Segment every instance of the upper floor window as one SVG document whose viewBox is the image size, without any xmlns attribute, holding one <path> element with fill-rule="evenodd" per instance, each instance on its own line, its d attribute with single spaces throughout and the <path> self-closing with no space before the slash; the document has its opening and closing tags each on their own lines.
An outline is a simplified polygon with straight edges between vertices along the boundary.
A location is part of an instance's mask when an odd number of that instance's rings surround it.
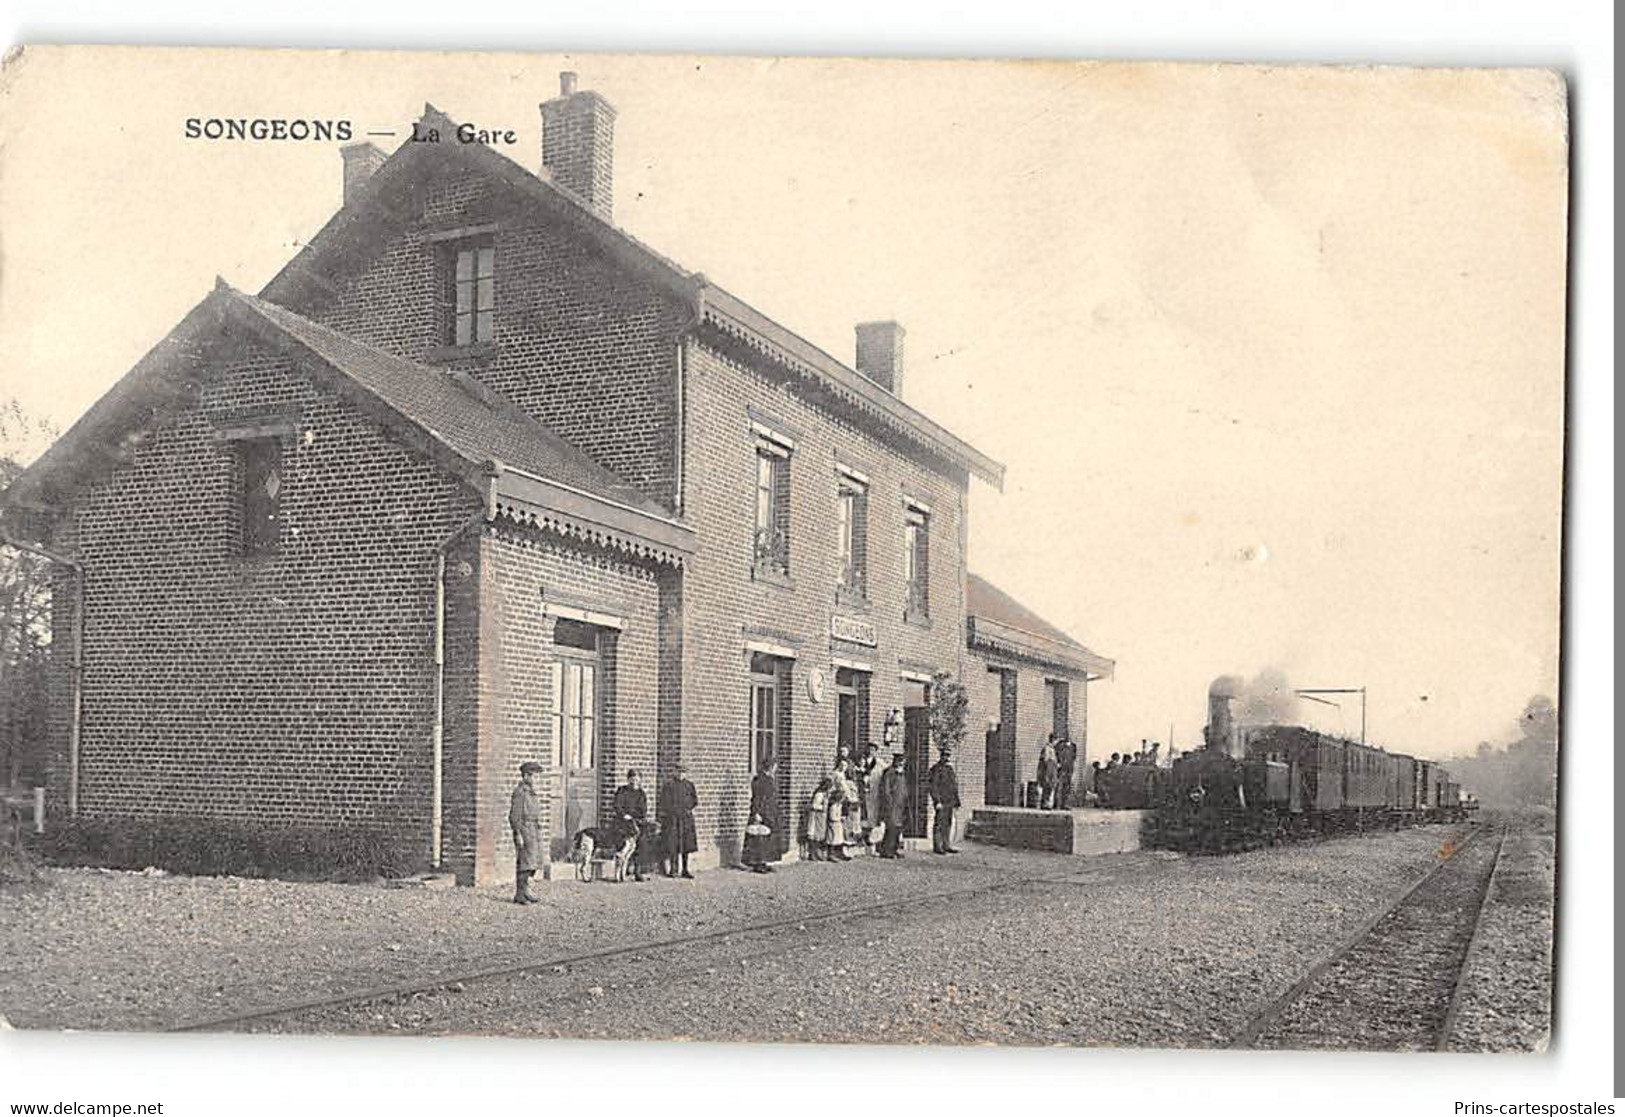
<svg viewBox="0 0 1625 1117">
<path fill-rule="evenodd" d="M 929 616 L 929 511 L 916 504 L 910 503 L 905 506 L 904 527 L 905 619 L 922 621 Z"/>
<path fill-rule="evenodd" d="M 843 472 L 840 477 L 837 497 L 838 577 L 838 596 L 845 600 L 859 602 L 867 598 L 867 490 L 861 481 Z"/>
<path fill-rule="evenodd" d="M 777 443 L 764 439 L 758 439 L 755 458 L 756 479 L 755 490 L 754 564 L 756 573 L 781 576 L 789 574 L 789 451 Z"/>
<path fill-rule="evenodd" d="M 283 487 L 282 449 L 280 439 L 273 437 L 245 438 L 237 443 L 240 479 L 241 553 L 249 557 L 271 554 L 279 549 L 281 533 L 281 498 Z"/>
<path fill-rule="evenodd" d="M 450 297 L 451 312 L 446 340 L 447 344 L 463 347 L 494 341 L 494 247 L 489 241 L 466 241 L 456 243 L 449 249 Z"/>
</svg>

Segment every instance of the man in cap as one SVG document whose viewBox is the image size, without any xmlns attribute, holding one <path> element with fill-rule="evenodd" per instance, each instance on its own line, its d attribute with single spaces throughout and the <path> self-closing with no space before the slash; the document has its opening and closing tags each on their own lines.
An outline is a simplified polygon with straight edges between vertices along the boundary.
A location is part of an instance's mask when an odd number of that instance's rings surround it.
<svg viewBox="0 0 1625 1117">
<path fill-rule="evenodd" d="M 654 845 L 647 816 L 647 795 L 641 786 L 641 778 L 638 769 L 632 768 L 627 770 L 626 782 L 613 793 L 612 809 L 617 820 L 617 828 L 623 833 L 636 832 L 638 839 L 631 865 L 636 883 L 644 881 L 644 868 L 649 851 Z"/>
<path fill-rule="evenodd" d="M 928 787 L 935 804 L 935 815 L 933 825 L 933 852 L 937 854 L 959 853 L 951 844 L 954 813 L 960 802 L 957 776 L 952 764 L 950 749 L 945 746 L 941 749 L 939 761 L 928 771 Z"/>
<path fill-rule="evenodd" d="M 879 856 L 888 859 L 902 859 L 901 843 L 907 823 L 909 809 L 908 792 L 905 774 L 905 754 L 898 752 L 893 755 L 891 765 L 878 777 L 876 822 L 884 827 L 879 847 Z"/>
<path fill-rule="evenodd" d="M 520 780 L 512 795 L 509 817 L 516 853 L 516 871 L 514 904 L 533 904 L 541 902 L 531 891 L 530 883 L 542 860 L 541 807 L 537 791 L 543 766 L 534 762 L 524 762 L 520 768 Z"/>
</svg>

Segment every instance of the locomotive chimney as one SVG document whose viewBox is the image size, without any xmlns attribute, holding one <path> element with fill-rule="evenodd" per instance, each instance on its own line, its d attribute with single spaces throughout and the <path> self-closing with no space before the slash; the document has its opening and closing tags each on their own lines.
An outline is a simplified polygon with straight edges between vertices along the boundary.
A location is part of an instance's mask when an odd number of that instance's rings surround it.
<svg viewBox="0 0 1625 1117">
<path fill-rule="evenodd" d="M 1239 681 L 1230 676 L 1222 676 L 1214 681 L 1209 690 L 1209 712 L 1207 742 L 1209 748 L 1228 756 L 1238 757 L 1242 751 L 1231 704 L 1239 698 Z"/>
</svg>

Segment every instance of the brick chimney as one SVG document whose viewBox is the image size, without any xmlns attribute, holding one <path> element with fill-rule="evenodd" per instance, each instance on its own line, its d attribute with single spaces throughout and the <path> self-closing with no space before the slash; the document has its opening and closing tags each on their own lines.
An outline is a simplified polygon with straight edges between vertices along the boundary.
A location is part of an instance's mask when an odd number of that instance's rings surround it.
<svg viewBox="0 0 1625 1117">
<path fill-rule="evenodd" d="M 905 330 L 895 321 L 860 322 L 856 327 L 856 351 L 855 364 L 858 371 L 875 383 L 900 398 L 903 380 Z"/>
<path fill-rule="evenodd" d="M 386 154 L 371 142 L 360 141 L 340 147 L 343 164 L 343 203 L 349 204 L 359 187 L 369 179 L 387 159 Z"/>
<path fill-rule="evenodd" d="M 614 107 L 595 91 L 577 91 L 577 74 L 566 70 L 560 74 L 560 96 L 540 104 L 543 125 L 542 142 L 542 165 L 551 175 L 554 183 L 570 191 L 605 221 L 612 220 Z"/>
</svg>

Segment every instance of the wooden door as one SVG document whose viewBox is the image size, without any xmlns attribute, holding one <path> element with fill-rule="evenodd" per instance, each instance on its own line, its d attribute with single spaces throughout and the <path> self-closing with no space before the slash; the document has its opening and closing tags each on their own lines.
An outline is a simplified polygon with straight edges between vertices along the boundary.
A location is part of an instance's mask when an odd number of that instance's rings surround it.
<svg viewBox="0 0 1625 1117">
<path fill-rule="evenodd" d="M 925 707 L 904 707 L 904 733 L 905 773 L 908 787 L 910 807 L 909 826 L 905 836 L 923 838 L 927 833 L 927 814 L 930 802 L 926 777 L 930 766 L 929 751 L 929 710 Z"/>
</svg>

